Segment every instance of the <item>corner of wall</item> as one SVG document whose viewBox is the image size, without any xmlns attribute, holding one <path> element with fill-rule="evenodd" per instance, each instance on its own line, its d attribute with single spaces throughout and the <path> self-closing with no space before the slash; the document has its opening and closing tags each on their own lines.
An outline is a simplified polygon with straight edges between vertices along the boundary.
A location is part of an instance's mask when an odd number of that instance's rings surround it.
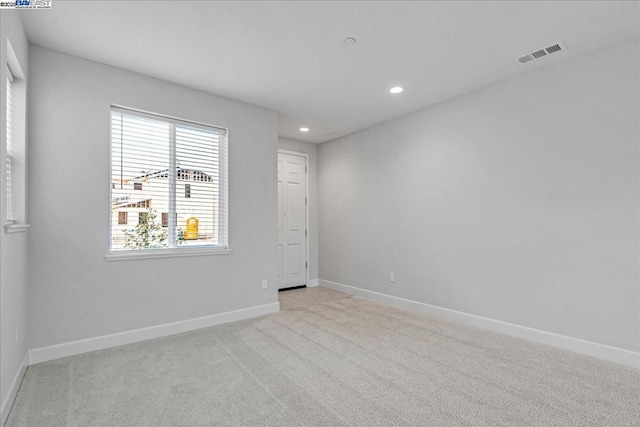
<svg viewBox="0 0 640 427">
<path fill-rule="evenodd" d="M 28 232 L 5 234 L 3 228 L 0 232 L 0 270 L 2 276 L 0 280 L 0 326 L 2 330 L 0 334 L 0 413 L 1 423 L 5 422 L 25 371 L 27 362 L 28 324 L 28 292 L 28 271 L 27 267 L 28 249 Z M 0 71 L 1 81 L 5 83 L 8 58 L 7 40 L 11 43 L 12 49 L 24 75 L 28 83 L 28 65 L 29 45 L 19 12 L 14 10 L 3 10 L 0 16 Z M 0 200 L 5 200 L 5 146 L 0 148 Z M 6 126 L 4 112 L 0 118 L 0 134 L 3 146 L 6 140 Z M 2 83 L 0 90 L 0 104 L 6 106 L 6 87 Z M 0 222 L 5 225 L 6 215 L 3 205 Z"/>
</svg>

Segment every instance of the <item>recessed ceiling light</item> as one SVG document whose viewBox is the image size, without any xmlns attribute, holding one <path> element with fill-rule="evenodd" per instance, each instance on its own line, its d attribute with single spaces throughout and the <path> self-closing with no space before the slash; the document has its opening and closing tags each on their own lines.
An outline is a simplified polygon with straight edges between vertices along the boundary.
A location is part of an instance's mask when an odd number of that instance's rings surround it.
<svg viewBox="0 0 640 427">
<path fill-rule="evenodd" d="M 398 94 L 403 92 L 403 87 L 397 86 L 390 88 L 389 92 L 393 94 Z"/>
<path fill-rule="evenodd" d="M 301 127 L 299 130 L 299 131 L 304 132 L 309 132 L 310 129 L 307 127 Z"/>
<path fill-rule="evenodd" d="M 344 39 L 343 44 L 347 46 L 351 46 L 355 44 L 357 40 L 353 37 L 348 37 Z"/>
</svg>

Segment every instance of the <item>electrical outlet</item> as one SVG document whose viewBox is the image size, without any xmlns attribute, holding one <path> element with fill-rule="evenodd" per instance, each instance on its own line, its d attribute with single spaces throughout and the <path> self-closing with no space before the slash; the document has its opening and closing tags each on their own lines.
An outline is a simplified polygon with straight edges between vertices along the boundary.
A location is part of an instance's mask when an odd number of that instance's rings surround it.
<svg viewBox="0 0 640 427">
<path fill-rule="evenodd" d="M 393 273 L 389 273 L 389 282 L 393 283 L 394 281 L 395 283 L 395 274 Z"/>
<path fill-rule="evenodd" d="M 266 280 L 262 280 L 262 288 L 265 289 L 268 287 L 268 281 Z"/>
<path fill-rule="evenodd" d="M 16 327 L 15 330 L 15 343 L 18 344 L 19 344 L 19 336 L 18 327 Z"/>
</svg>

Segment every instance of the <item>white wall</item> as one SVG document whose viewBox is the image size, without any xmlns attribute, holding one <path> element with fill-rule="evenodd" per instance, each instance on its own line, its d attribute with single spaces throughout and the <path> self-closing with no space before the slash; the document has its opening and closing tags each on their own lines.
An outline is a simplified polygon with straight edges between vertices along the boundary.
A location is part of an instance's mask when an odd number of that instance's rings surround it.
<svg viewBox="0 0 640 427">
<path fill-rule="evenodd" d="M 308 226 L 309 234 L 309 279 L 313 282 L 317 281 L 319 268 L 318 247 L 318 164 L 318 144 L 308 143 L 281 137 L 278 140 L 278 148 L 280 149 L 300 152 L 309 154 L 308 176 L 309 180 L 309 193 L 308 195 L 309 203 L 308 207 L 309 211 L 309 222 Z"/>
<path fill-rule="evenodd" d="M 27 350 L 27 270 L 27 232 L 5 234 L 3 228 L 0 232 L 0 386 L 1 421 L 7 416 L 10 403 L 10 393 L 17 391 L 10 389 L 19 372 Z M 0 201 L 1 210 L 0 220 L 3 227 L 6 220 L 5 199 L 5 157 L 6 125 L 5 121 L 6 87 L 7 39 L 9 39 L 24 74 L 28 79 L 28 43 L 17 11 L 3 10 L 0 13 L 0 101 L 1 105 L 0 124 L 0 138 L 2 145 L 0 152 Z M 15 338 L 16 327 L 19 335 L 17 344 Z"/>
<path fill-rule="evenodd" d="M 29 240 L 30 283 L 29 298 L 30 320 L 30 348 L 38 347 L 199 317 L 277 301 L 276 270 L 276 178 L 277 117 L 275 112 L 39 47 L 31 46 L 30 58 L 32 72 L 30 89 L 31 113 L 30 203 L 32 227 Z M 229 197 L 230 255 L 126 261 L 104 261 L 108 245 L 109 199 L 109 113 L 111 103 L 229 128 Z M 261 289 L 261 279 L 267 279 L 271 286 L 267 289 Z"/>
<path fill-rule="evenodd" d="M 449 101 L 324 144 L 319 147 L 320 241 L 320 278 L 477 315 L 634 351 L 640 349 L 639 234 L 639 44 L 636 38 L 474 92 Z M 388 272 L 395 272 L 396 284 L 388 283 Z"/>
</svg>

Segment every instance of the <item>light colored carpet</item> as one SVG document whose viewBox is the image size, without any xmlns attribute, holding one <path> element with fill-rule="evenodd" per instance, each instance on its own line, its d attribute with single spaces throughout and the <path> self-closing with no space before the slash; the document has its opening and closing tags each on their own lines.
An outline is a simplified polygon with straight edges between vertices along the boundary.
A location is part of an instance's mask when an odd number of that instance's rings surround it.
<svg viewBox="0 0 640 427">
<path fill-rule="evenodd" d="M 376 426 L 456 426 L 460 425 L 609 426 L 640 425 L 640 374 L 636 370 L 486 331 L 413 314 L 323 288 L 311 288 L 280 293 L 283 311 L 274 315 L 72 357 L 31 366 L 27 372 L 8 421 L 8 426 L 235 426 L 243 425 Z"/>
</svg>

